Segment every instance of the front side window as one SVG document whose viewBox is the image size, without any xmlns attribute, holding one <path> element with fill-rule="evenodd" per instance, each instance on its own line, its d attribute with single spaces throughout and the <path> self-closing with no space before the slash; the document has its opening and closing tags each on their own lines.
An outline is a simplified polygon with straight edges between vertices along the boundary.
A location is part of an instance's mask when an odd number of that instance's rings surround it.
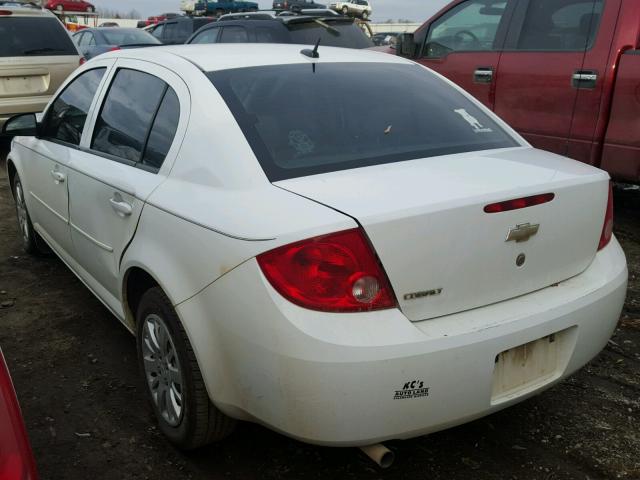
<svg viewBox="0 0 640 480">
<path fill-rule="evenodd" d="M 269 66 L 224 70 L 207 74 L 228 105 L 268 178 L 273 181 L 335 171 L 457 153 L 519 146 L 517 142 L 488 115 L 484 109 L 420 65 L 383 63 L 327 63 L 317 65 L 315 69 L 307 64 Z M 362 98 L 375 100 L 362 107 Z"/>
<path fill-rule="evenodd" d="M 101 67 L 84 72 L 72 81 L 52 104 L 46 115 L 42 131 L 42 137 L 46 139 L 63 142 L 79 146 L 89 110 L 106 69 Z"/>
<path fill-rule="evenodd" d="M 597 34 L 603 9 L 604 0 L 532 0 L 529 4 L 517 45 L 518 50 L 541 51 L 584 51 L 592 46 Z"/>
<path fill-rule="evenodd" d="M 179 120 L 180 110 L 178 98 L 174 90 L 163 81 L 152 75 L 135 70 L 121 69 L 117 73 L 110 87 L 95 127 L 91 146 L 92 150 L 122 159 L 132 164 L 138 164 L 151 171 L 157 171 L 161 166 L 173 142 Z"/>
<path fill-rule="evenodd" d="M 430 27 L 425 50 L 425 57 L 441 57 L 456 51 L 491 51 L 495 49 L 494 45 L 500 23 L 505 13 L 507 2 L 503 0 L 496 1 L 486 0 L 470 0 L 455 7 L 435 21 Z"/>
<path fill-rule="evenodd" d="M 204 31 L 197 35 L 190 43 L 195 44 L 213 44 L 218 42 L 219 28 L 211 28 Z"/>
</svg>

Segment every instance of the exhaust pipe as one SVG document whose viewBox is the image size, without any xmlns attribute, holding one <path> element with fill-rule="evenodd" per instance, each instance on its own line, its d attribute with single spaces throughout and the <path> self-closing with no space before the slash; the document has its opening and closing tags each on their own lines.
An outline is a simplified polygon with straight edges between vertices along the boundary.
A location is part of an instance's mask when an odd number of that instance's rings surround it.
<svg viewBox="0 0 640 480">
<path fill-rule="evenodd" d="M 382 444 L 376 444 L 374 445 L 360 447 L 361 451 L 380 467 L 384 469 L 391 467 L 395 460 L 395 454 Z"/>
</svg>

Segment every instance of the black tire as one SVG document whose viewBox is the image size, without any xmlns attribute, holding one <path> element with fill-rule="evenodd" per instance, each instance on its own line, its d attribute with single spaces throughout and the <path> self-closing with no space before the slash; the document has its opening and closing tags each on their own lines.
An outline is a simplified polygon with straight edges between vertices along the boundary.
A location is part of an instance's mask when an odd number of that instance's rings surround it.
<svg viewBox="0 0 640 480">
<path fill-rule="evenodd" d="M 346 16 L 348 16 L 349 12 L 348 6 L 347 8 L 346 6 L 342 8 L 342 14 Z"/>
<path fill-rule="evenodd" d="M 361 17 L 363 20 L 367 20 L 368 18 L 368 13 L 367 11 L 363 11 Z"/>
<path fill-rule="evenodd" d="M 171 443 L 183 450 L 192 450 L 223 439 L 232 433 L 237 422 L 220 412 L 210 401 L 195 355 L 183 326 L 168 298 L 159 287 L 154 287 L 142 295 L 136 317 L 136 332 L 139 367 L 144 380 L 151 404 L 161 430 Z M 179 423 L 174 426 L 163 416 L 154 400 L 144 363 L 143 345 L 144 325 L 150 315 L 159 317 L 167 328 L 170 337 L 177 354 L 182 380 L 182 396 L 183 412 Z"/>
<path fill-rule="evenodd" d="M 32 255 L 46 255 L 50 253 L 50 249 L 46 243 L 35 231 L 26 205 L 22 183 L 18 174 L 15 174 L 12 183 L 12 188 L 15 201 L 16 213 L 20 235 L 22 242 L 22 247 L 25 253 Z"/>
</svg>

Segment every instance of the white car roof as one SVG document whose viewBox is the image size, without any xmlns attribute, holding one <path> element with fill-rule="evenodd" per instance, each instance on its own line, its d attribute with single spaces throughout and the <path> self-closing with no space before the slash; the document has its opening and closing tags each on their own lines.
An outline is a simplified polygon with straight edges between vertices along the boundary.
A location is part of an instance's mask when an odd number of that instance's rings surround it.
<svg viewBox="0 0 640 480">
<path fill-rule="evenodd" d="M 312 59 L 300 53 L 304 49 L 312 49 L 314 46 L 304 45 L 278 44 L 255 44 L 218 44 L 196 45 L 181 45 L 116 51 L 100 57 L 130 58 L 162 64 L 172 63 L 171 59 L 175 60 L 175 56 L 181 57 L 206 72 L 238 68 L 300 63 L 349 62 L 412 63 L 401 57 L 375 51 L 319 46 L 319 59 Z"/>
</svg>

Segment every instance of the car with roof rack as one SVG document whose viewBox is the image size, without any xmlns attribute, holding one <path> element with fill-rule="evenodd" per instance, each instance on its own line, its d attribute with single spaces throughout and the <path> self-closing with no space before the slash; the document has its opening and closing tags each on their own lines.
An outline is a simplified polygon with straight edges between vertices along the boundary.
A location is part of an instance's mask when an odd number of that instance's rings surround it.
<svg viewBox="0 0 640 480">
<path fill-rule="evenodd" d="M 79 66 L 83 59 L 64 26 L 53 13 L 32 3 L 10 2 L 0 1 L 0 78 L 0 126 L 11 116 L 21 113 L 34 113 L 42 111 L 51 97 L 71 72 Z"/>
<path fill-rule="evenodd" d="M 219 17 L 227 13 L 258 11 L 259 7 L 258 3 L 249 1 L 224 0 L 210 1 L 199 1 L 194 4 L 193 15 L 211 15 Z"/>
<path fill-rule="evenodd" d="M 221 17 L 219 21 L 205 25 L 192 35 L 185 43 L 192 44 L 233 43 L 275 43 L 288 44 L 292 43 L 314 45 L 319 39 L 323 46 L 331 46 L 361 49 L 374 47 L 373 43 L 357 24 L 354 19 L 333 14 L 328 16 L 304 15 L 282 15 L 276 11 L 239 14 L 234 14 Z"/>
</svg>

